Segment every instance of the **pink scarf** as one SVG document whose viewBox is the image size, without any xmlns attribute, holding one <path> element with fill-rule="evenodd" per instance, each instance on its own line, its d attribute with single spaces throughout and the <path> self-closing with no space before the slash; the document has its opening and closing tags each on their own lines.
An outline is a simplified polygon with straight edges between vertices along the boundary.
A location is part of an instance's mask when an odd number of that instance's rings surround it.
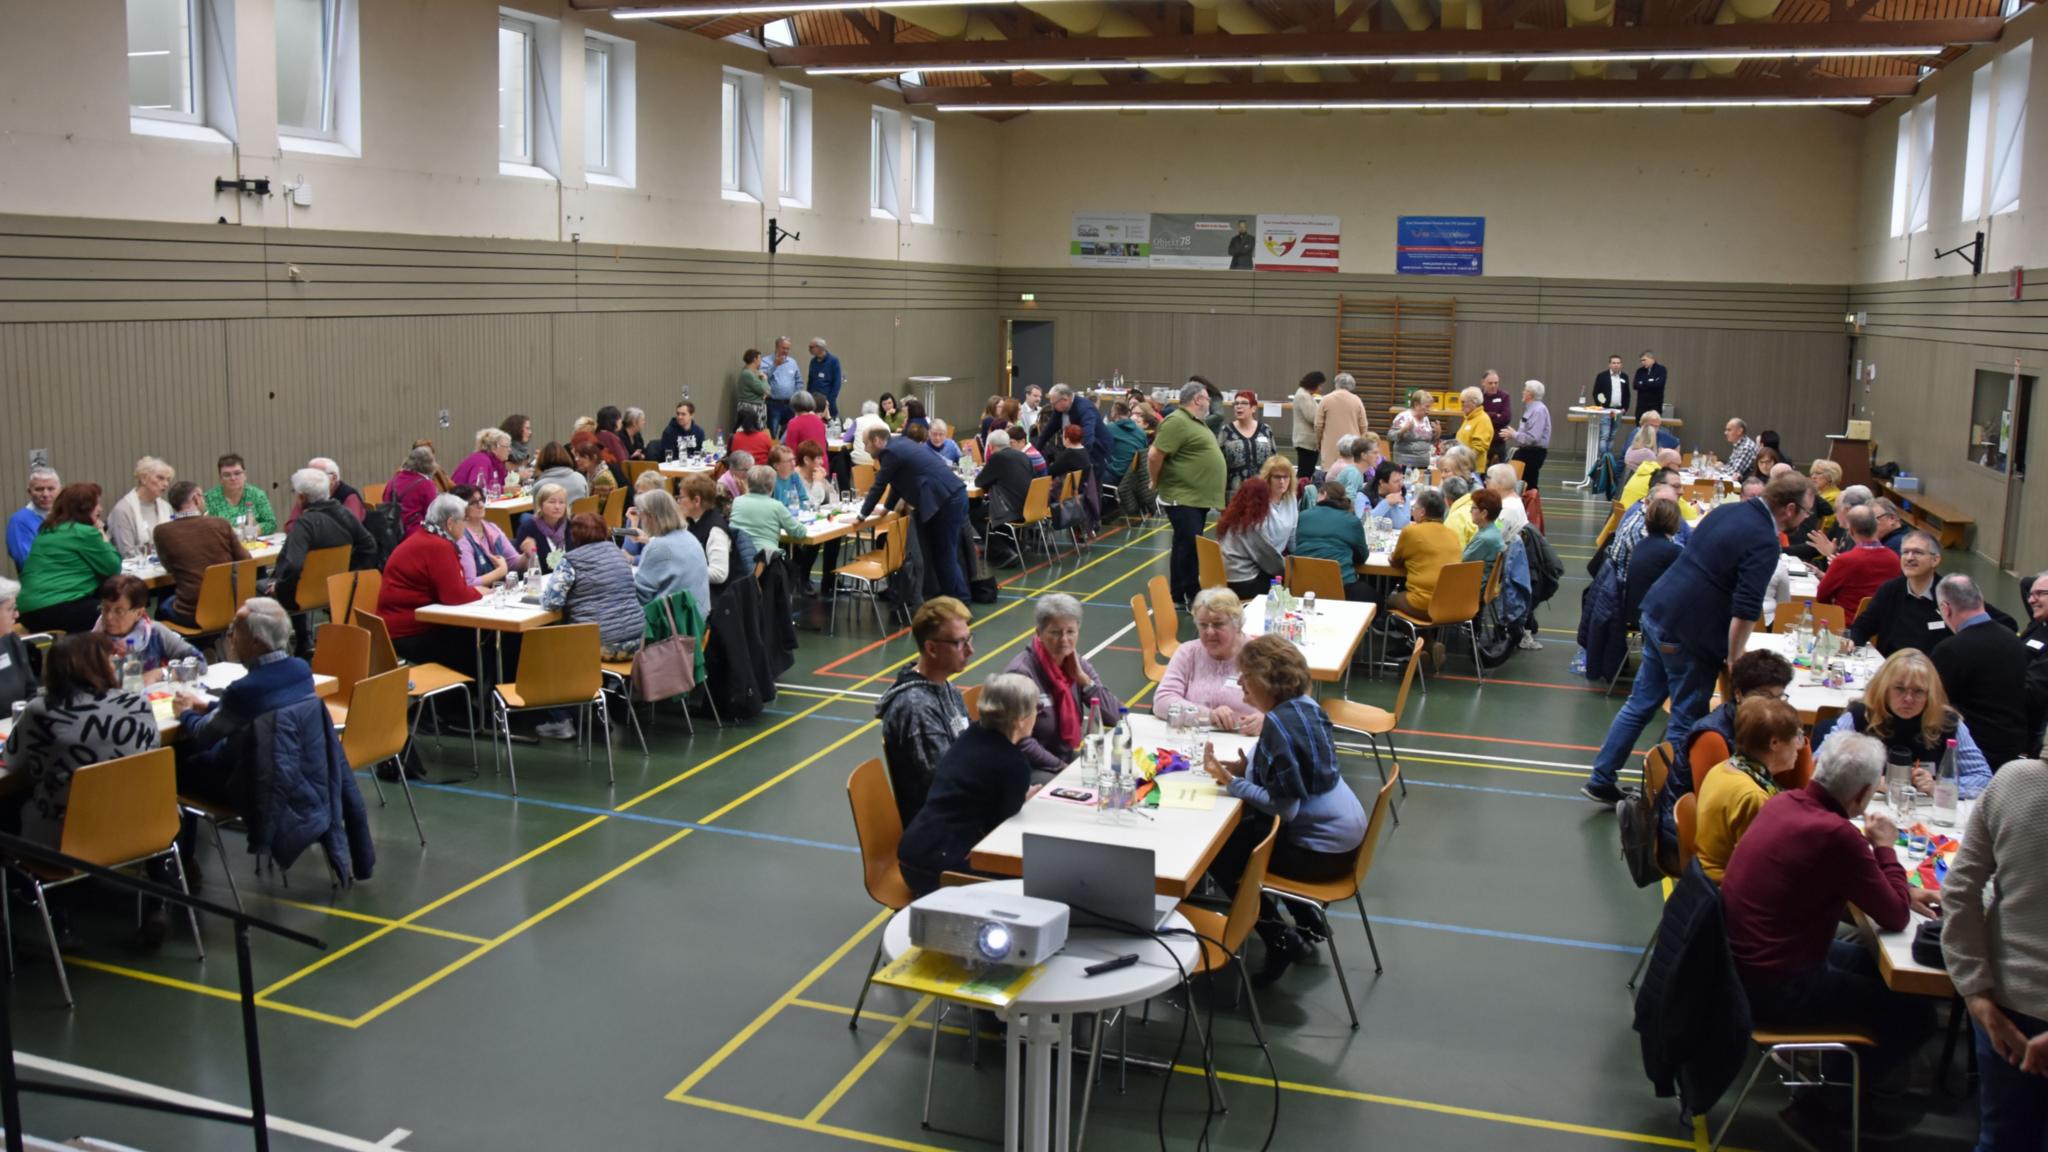
<svg viewBox="0 0 2048 1152">
<path fill-rule="evenodd" d="M 1033 638 L 1034 655 L 1052 689 L 1051 693 L 1060 744 L 1067 749 L 1078 748 L 1081 738 L 1081 718 L 1073 680 L 1068 677 L 1058 661 L 1054 659 L 1040 639 Z"/>
</svg>

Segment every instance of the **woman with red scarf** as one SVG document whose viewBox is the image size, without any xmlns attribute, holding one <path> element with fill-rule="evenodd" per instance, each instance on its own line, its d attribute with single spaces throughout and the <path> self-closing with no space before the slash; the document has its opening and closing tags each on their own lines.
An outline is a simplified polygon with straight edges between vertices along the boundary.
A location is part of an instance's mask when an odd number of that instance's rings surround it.
<svg viewBox="0 0 2048 1152">
<path fill-rule="evenodd" d="M 1123 705 L 1102 681 L 1095 668 L 1078 653 L 1082 611 L 1081 602 L 1066 594 L 1051 594 L 1038 599 L 1035 610 L 1035 633 L 1032 643 L 1012 660 L 1004 671 L 1028 676 L 1038 685 L 1041 694 L 1037 718 L 1029 734 L 1017 746 L 1033 766 L 1035 783 L 1050 779 L 1078 755 L 1091 709 L 1104 729 L 1118 722 Z"/>
</svg>

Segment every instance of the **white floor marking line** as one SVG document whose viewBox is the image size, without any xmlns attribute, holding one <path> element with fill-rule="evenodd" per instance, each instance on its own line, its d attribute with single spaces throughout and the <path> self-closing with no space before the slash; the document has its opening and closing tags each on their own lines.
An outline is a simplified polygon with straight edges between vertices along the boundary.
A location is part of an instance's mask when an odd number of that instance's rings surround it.
<svg viewBox="0 0 2048 1152">
<path fill-rule="evenodd" d="M 1107 648 L 1128 633 L 1132 632 L 1136 626 L 1135 620 L 1128 624 L 1092 649 L 1085 653 L 1085 658 L 1092 660 L 1099 653 Z"/>
<path fill-rule="evenodd" d="M 399 1143 L 411 1135 L 411 1130 L 403 1128 L 396 1128 L 386 1136 L 375 1146 L 382 1149 L 395 1149 Z"/>
<path fill-rule="evenodd" d="M 92 1084 L 105 1088 L 163 1102 L 215 1109 L 244 1116 L 251 1115 L 248 1108 L 77 1065 L 42 1057 L 16 1050 L 14 1057 L 17 1066 Z M 395 1141 L 412 1135 L 408 1130 L 398 1129 L 381 1144 L 282 1118 L 273 1113 L 268 1118 L 268 1128 L 272 1131 L 351 1152 L 402 1152 Z"/>
<path fill-rule="evenodd" d="M 1572 769 L 1587 769 L 1590 761 L 1579 763 L 1509 757 L 1460 749 L 1455 750 L 1420 747 L 1411 744 L 1404 738 L 1397 741 L 1400 752 L 1421 755 L 1432 755 L 1518 765 Z M 1338 747 L 1370 752 L 1370 744 L 1338 741 Z"/>
<path fill-rule="evenodd" d="M 868 699 L 879 699 L 882 694 L 868 691 L 794 683 L 777 682 L 776 688 L 825 695 L 836 695 Z"/>
</svg>

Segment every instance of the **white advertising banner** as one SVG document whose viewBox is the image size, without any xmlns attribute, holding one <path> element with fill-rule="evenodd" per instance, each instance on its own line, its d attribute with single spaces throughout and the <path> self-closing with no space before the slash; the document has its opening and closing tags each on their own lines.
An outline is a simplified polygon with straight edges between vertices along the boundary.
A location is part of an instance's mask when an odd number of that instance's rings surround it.
<svg viewBox="0 0 2048 1152">
<path fill-rule="evenodd" d="M 1077 266 L 1144 268 L 1150 264 L 1150 215 L 1146 213 L 1086 213 L 1073 216 L 1070 240 L 1070 261 Z"/>
<path fill-rule="evenodd" d="M 1299 271 L 1336 273 L 1339 265 L 1341 228 L 1339 216 L 1306 214 L 1262 214 L 1257 217 L 1255 267 L 1257 271 Z"/>
</svg>

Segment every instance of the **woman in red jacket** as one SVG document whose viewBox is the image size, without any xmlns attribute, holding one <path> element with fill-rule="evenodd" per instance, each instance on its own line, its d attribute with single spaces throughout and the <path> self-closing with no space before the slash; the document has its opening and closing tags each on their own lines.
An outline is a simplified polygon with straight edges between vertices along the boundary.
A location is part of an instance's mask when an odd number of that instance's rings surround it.
<svg viewBox="0 0 2048 1152">
<path fill-rule="evenodd" d="M 481 593 L 465 578 L 454 539 L 461 530 L 466 507 L 460 498 L 444 494 L 435 498 L 425 512 L 423 530 L 408 535 L 392 553 L 385 566 L 378 606 L 399 657 L 415 663 L 438 663 L 476 675 L 475 640 L 470 630 L 421 622 L 414 616 L 417 609 L 437 605 L 459 605 L 481 600 Z"/>
</svg>

